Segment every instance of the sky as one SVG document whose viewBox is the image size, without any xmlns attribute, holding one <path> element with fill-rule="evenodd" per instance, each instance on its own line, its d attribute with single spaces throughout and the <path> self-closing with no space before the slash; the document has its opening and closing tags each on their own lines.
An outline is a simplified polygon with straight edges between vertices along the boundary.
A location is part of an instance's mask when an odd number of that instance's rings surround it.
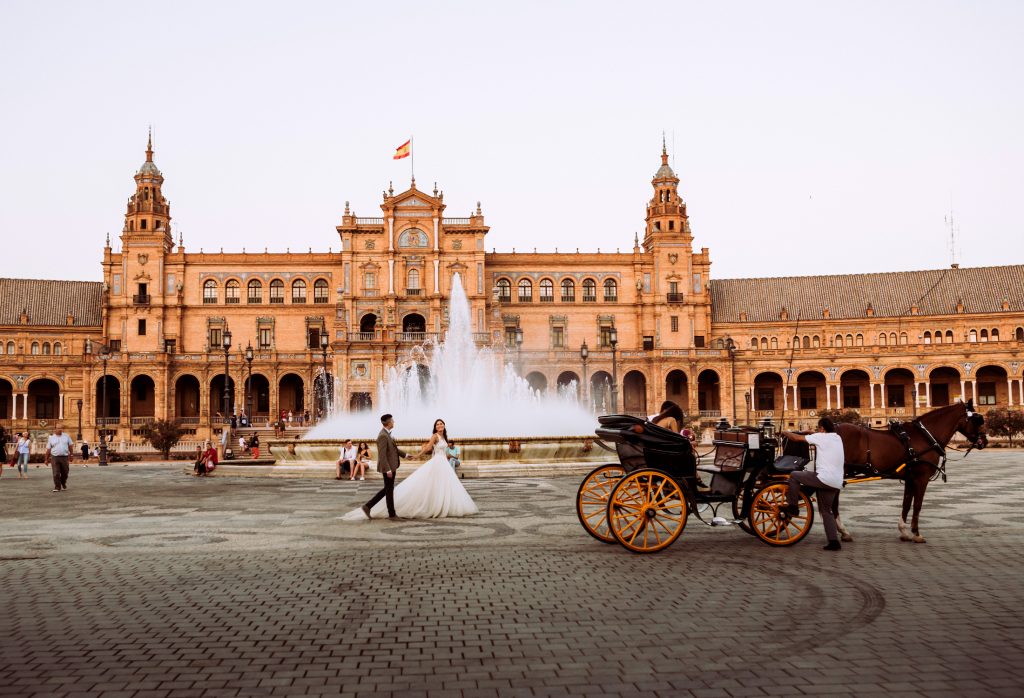
<svg viewBox="0 0 1024 698">
<path fill-rule="evenodd" d="M 502 251 L 628 251 L 642 226 L 664 131 L 698 248 L 710 247 L 713 278 L 869 272 L 937 268 L 950 264 L 950 211 L 959 230 L 956 259 L 963 267 L 1022 263 L 1020 201 L 1024 175 L 1024 5 L 1020 2 L 474 2 L 28 2 L 0 2 L 0 63 L 5 67 L 0 106 L 0 224 L 5 276 L 100 280 L 103 240 L 109 231 L 116 247 L 150 124 L 175 228 L 190 251 L 339 249 L 336 230 L 347 200 L 359 216 L 378 216 L 382 190 L 408 188 L 410 160 L 392 161 L 393 150 L 413 134 L 418 188 L 444 190 L 448 216 L 467 216 L 480 200 L 489 230 L 487 248 Z"/>
</svg>

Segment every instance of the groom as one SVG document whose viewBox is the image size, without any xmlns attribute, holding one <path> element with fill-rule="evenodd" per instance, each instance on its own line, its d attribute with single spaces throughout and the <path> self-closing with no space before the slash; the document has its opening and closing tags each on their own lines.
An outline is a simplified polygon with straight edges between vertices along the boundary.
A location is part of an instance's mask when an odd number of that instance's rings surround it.
<svg viewBox="0 0 1024 698">
<path fill-rule="evenodd" d="M 377 438 L 377 449 L 378 459 L 377 470 L 384 475 L 384 487 L 366 504 L 361 508 L 368 518 L 371 518 L 370 511 L 382 498 L 386 498 L 389 519 L 397 519 L 394 502 L 395 475 L 400 464 L 399 457 L 409 458 L 409 455 L 399 449 L 391 434 L 394 424 L 394 420 L 392 414 L 386 414 L 381 417 L 383 427 Z"/>
</svg>

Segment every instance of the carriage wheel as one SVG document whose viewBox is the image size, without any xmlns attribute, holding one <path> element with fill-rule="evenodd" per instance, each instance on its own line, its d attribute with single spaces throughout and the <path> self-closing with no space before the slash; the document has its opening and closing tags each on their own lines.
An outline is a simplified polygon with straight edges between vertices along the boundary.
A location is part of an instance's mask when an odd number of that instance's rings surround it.
<svg viewBox="0 0 1024 698">
<path fill-rule="evenodd" d="M 681 534 L 685 526 L 688 513 L 688 506 L 681 486 L 666 474 L 655 470 L 644 469 L 636 471 L 623 477 L 614 488 L 607 506 L 607 517 L 609 529 L 615 540 L 633 552 L 648 553 L 660 551 L 674 542 Z"/>
<path fill-rule="evenodd" d="M 606 464 L 592 470 L 583 480 L 578 490 L 576 498 L 576 509 L 579 520 L 585 531 L 598 540 L 605 543 L 616 543 L 607 526 L 607 504 L 612 491 L 625 472 L 624 468 L 619 464 Z"/>
<path fill-rule="evenodd" d="M 755 493 L 750 514 L 750 524 L 754 533 L 764 542 L 770 545 L 781 546 L 793 545 L 803 539 L 811 529 L 814 513 L 810 497 L 801 490 L 799 504 L 800 514 L 791 517 L 783 511 L 787 503 L 786 497 L 788 482 L 777 482 L 766 486 Z"/>
</svg>

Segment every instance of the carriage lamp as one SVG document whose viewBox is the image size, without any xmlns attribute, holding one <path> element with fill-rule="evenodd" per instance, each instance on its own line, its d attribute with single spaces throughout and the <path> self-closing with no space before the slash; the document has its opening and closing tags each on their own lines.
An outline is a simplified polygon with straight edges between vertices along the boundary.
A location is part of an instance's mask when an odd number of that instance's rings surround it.
<svg viewBox="0 0 1024 698">
<path fill-rule="evenodd" d="M 764 432 L 766 438 L 772 438 L 774 435 L 774 424 L 770 417 L 764 417 L 761 424 L 761 427 Z"/>
</svg>

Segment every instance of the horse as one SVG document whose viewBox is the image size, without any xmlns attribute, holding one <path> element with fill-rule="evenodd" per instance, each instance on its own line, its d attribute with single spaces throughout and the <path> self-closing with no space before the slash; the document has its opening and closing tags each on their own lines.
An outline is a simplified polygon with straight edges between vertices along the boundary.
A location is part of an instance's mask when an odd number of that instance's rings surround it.
<svg viewBox="0 0 1024 698">
<path fill-rule="evenodd" d="M 900 478 L 905 484 L 901 517 L 898 526 L 901 541 L 926 542 L 919 529 L 919 516 L 927 486 L 940 470 L 943 474 L 946 460 L 945 448 L 955 434 L 960 432 L 969 442 L 969 450 L 984 448 L 987 444 L 987 437 L 983 429 L 984 417 L 974 410 L 973 399 L 932 410 L 911 421 L 902 422 L 887 430 L 878 430 L 847 423 L 836 425 L 836 430 L 843 442 L 846 465 L 867 466 L 883 478 Z M 906 518 L 912 505 L 913 515 L 909 534 Z M 839 524 L 844 539 L 850 539 L 848 531 Z"/>
</svg>

